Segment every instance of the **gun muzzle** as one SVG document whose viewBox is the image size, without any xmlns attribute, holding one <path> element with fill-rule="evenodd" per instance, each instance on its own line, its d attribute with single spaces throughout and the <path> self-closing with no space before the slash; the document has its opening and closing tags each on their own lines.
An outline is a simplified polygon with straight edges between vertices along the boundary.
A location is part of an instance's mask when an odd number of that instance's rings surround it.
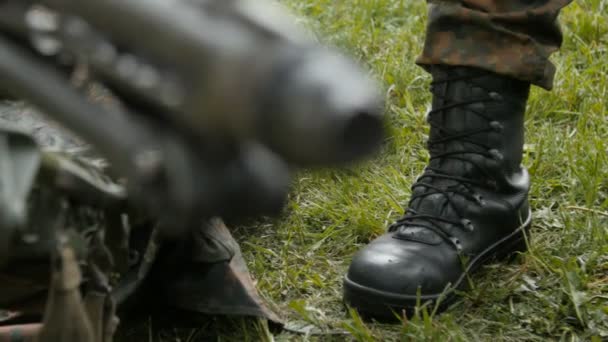
<svg viewBox="0 0 608 342">
<path fill-rule="evenodd" d="M 271 104 L 266 113 L 259 113 L 265 118 L 259 138 L 280 154 L 290 161 L 297 164 L 329 164 L 345 162 L 367 155 L 378 148 L 383 138 L 382 104 L 375 84 L 365 76 L 358 66 L 343 56 L 320 49 L 315 49 L 288 69 L 282 77 L 270 87 L 273 94 L 269 100 Z"/>
</svg>

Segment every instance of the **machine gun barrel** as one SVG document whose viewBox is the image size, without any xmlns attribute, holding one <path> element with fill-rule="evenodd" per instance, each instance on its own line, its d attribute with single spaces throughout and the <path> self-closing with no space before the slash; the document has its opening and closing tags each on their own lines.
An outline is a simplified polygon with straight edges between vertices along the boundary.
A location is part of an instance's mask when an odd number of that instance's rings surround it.
<svg viewBox="0 0 608 342">
<path fill-rule="evenodd" d="M 155 0 L 145 1 L 123 0 L 86 1 L 78 0 L 39 0 L 62 14 L 57 28 L 57 38 L 63 48 L 89 63 L 92 69 L 120 92 L 156 108 L 163 118 L 183 131 L 206 140 L 259 140 L 291 163 L 309 165 L 350 161 L 376 150 L 383 137 L 382 107 L 375 85 L 358 66 L 339 54 L 319 46 L 303 38 L 288 24 L 284 13 L 275 14 L 276 6 L 260 0 L 191 0 L 177 1 Z"/>
<path fill-rule="evenodd" d="M 187 227 L 202 218 L 220 214 L 226 216 L 242 213 L 277 213 L 284 203 L 289 183 L 287 166 L 281 160 L 261 146 L 242 142 L 240 150 L 220 161 L 211 161 L 171 131 L 166 132 L 156 123 L 134 114 L 114 108 L 114 112 L 98 104 L 90 103 L 63 78 L 54 68 L 39 61 L 27 50 L 0 36 L 0 87 L 10 87 L 15 94 L 35 105 L 68 128 L 86 138 L 107 158 L 118 173 L 128 178 L 131 195 L 140 207 L 160 218 L 172 222 L 177 226 Z"/>
<path fill-rule="evenodd" d="M 342 55 L 310 42 L 289 25 L 288 17 L 271 3 L 259 0 L 7 0 L 0 4 L 0 47 L 0 71 L 3 75 L 1 85 L 38 108 L 94 146 L 107 158 L 115 171 L 128 180 L 129 194 L 139 206 L 175 222 L 195 222 L 201 217 L 227 213 L 226 208 L 257 213 L 276 211 L 286 195 L 288 180 L 288 165 L 325 165 L 352 161 L 376 150 L 383 137 L 382 106 L 375 85 L 360 67 Z M 65 71 L 65 66 L 85 66 L 94 78 L 111 89 L 123 105 L 107 107 L 91 101 L 74 87 Z"/>
</svg>

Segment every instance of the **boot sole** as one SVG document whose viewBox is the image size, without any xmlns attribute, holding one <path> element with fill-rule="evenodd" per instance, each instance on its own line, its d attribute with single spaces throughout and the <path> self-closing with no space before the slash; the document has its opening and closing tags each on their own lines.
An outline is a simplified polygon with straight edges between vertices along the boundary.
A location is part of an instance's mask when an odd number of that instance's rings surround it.
<svg viewBox="0 0 608 342">
<path fill-rule="evenodd" d="M 531 224 L 531 210 L 525 222 L 512 233 L 487 248 L 476 256 L 468 265 L 455 284 L 442 293 L 429 295 L 406 295 L 378 290 L 358 284 L 345 276 L 343 283 L 344 289 L 344 300 L 347 305 L 356 309 L 363 318 L 368 319 L 372 318 L 382 321 L 395 321 L 404 314 L 410 316 L 414 313 L 417 305 L 430 304 L 429 308 L 432 312 L 437 302 L 439 302 L 436 313 L 443 311 L 459 297 L 457 291 L 466 289 L 468 284 L 465 280 L 482 266 L 493 260 L 503 260 L 513 256 L 518 252 L 523 252 L 527 250 L 526 240 Z"/>
</svg>

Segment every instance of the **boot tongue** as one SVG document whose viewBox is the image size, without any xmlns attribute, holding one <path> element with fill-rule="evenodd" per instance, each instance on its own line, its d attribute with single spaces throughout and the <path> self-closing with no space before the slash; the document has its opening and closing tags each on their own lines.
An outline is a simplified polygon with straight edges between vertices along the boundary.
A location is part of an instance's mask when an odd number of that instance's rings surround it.
<svg viewBox="0 0 608 342">
<path fill-rule="evenodd" d="M 403 228 L 394 236 L 399 239 L 412 241 L 419 242 L 432 245 L 437 245 L 442 242 L 442 238 L 434 232 L 427 228 L 414 226 L 408 226 Z"/>
<path fill-rule="evenodd" d="M 420 215 L 426 215 L 450 220 L 459 221 L 459 216 L 443 193 L 435 193 L 437 190 L 422 186 L 415 186 L 413 196 L 428 193 L 434 193 L 415 199 L 410 206 Z M 408 225 L 399 229 L 398 238 L 434 245 L 442 242 L 443 238 L 427 226 L 439 225 L 442 231 L 448 234 L 454 228 L 452 224 L 436 220 L 420 219 L 409 220 Z M 451 156 L 454 158 L 442 158 L 432 159 L 428 165 L 432 168 L 443 174 L 459 177 L 474 179 L 481 176 L 480 171 L 470 163 L 456 158 L 467 159 L 466 153 Z M 442 190 L 450 195 L 452 202 L 462 202 L 463 196 L 454 193 L 454 190 L 466 191 L 460 181 L 449 179 L 426 176 L 420 180 Z M 474 151 L 479 150 L 478 146 L 466 142 L 453 140 L 444 144 L 438 144 L 431 149 L 431 155 L 435 155 L 440 153 Z M 450 131 L 454 132 L 454 128 L 450 127 Z"/>
<path fill-rule="evenodd" d="M 416 186 L 412 195 L 422 195 L 428 193 L 434 193 L 415 199 L 410 206 L 420 215 L 426 215 L 456 221 L 461 219 L 443 193 L 435 193 L 437 190 L 420 185 Z M 436 220 L 420 219 L 412 219 L 404 226 L 399 229 L 398 238 L 430 244 L 439 244 L 444 239 L 428 227 L 434 224 L 440 226 L 442 231 L 448 233 L 454 228 L 452 224 Z M 447 175 L 465 178 L 476 179 L 483 176 L 480 171 L 472 163 L 457 159 L 467 159 L 467 153 L 462 153 L 451 157 L 432 159 L 429 165 L 432 169 Z M 466 191 L 464 185 L 456 180 L 427 176 L 423 176 L 421 181 L 443 190 L 448 193 L 453 203 L 463 202 L 463 196 L 454 193 L 455 189 L 461 193 Z M 469 152 L 479 150 L 479 146 L 470 143 L 459 141 L 451 141 L 447 143 L 435 146 L 431 150 L 431 155 L 448 152 Z M 433 174 L 425 171 L 428 176 Z"/>
<path fill-rule="evenodd" d="M 446 156 L 432 159 L 429 164 L 430 168 L 447 175 L 474 179 L 481 176 L 480 172 L 472 163 L 461 160 L 470 158 L 467 153 L 480 151 L 480 146 L 463 140 L 464 139 L 485 144 L 487 141 L 480 141 L 479 136 L 471 136 L 439 143 L 447 136 L 456 135 L 469 131 L 486 128 L 488 124 L 485 120 L 469 111 L 472 110 L 480 112 L 484 111 L 483 104 L 474 103 L 464 106 L 457 106 L 441 112 L 435 113 L 429 119 L 429 123 L 435 128 L 431 130 L 429 151 L 432 157 L 452 152 L 463 152 L 462 154 Z M 448 233 L 454 228 L 452 224 L 436 220 L 420 219 L 411 219 L 406 226 L 399 227 L 397 238 L 429 244 L 440 244 L 443 239 L 440 235 L 427 227 L 435 225 L 441 226 L 441 231 Z M 410 206 L 420 215 L 425 215 L 458 221 L 460 218 L 444 194 L 440 192 L 414 199 Z M 438 86 L 446 87 L 446 98 L 436 98 L 433 107 L 438 108 L 447 104 L 480 95 L 476 90 L 468 86 L 443 84 Z M 449 193 L 453 202 L 462 200 L 462 196 L 454 195 L 452 191 L 464 186 L 459 181 L 442 178 L 423 177 L 421 180 Z M 420 195 L 437 190 L 421 186 L 416 186 L 413 195 Z"/>
<path fill-rule="evenodd" d="M 451 224 L 434 220 L 419 218 L 414 218 L 409 221 L 407 226 L 400 227 L 396 236 L 397 238 L 420 242 L 423 243 L 436 245 L 442 242 L 443 238 L 428 227 L 438 225 L 442 228 L 441 230 L 447 233 L 452 229 Z M 425 215 L 457 220 L 458 218 L 451 205 L 449 205 L 447 198 L 442 194 L 436 193 L 415 200 L 411 203 L 411 207 L 420 215 Z M 426 189 L 421 186 L 416 188 L 414 194 L 426 192 Z M 434 191 L 432 188 L 430 191 Z"/>
</svg>

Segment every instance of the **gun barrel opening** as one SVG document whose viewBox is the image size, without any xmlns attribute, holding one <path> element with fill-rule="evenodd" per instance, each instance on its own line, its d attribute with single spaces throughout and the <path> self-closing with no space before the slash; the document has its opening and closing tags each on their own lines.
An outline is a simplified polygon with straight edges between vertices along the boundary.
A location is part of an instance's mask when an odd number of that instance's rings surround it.
<svg viewBox="0 0 608 342">
<path fill-rule="evenodd" d="M 380 116 L 368 110 L 359 110 L 346 122 L 342 134 L 342 141 L 341 145 L 342 153 L 339 154 L 344 157 L 344 161 L 349 161 L 356 158 L 367 155 L 375 151 L 380 145 L 383 139 L 383 122 Z"/>
</svg>

